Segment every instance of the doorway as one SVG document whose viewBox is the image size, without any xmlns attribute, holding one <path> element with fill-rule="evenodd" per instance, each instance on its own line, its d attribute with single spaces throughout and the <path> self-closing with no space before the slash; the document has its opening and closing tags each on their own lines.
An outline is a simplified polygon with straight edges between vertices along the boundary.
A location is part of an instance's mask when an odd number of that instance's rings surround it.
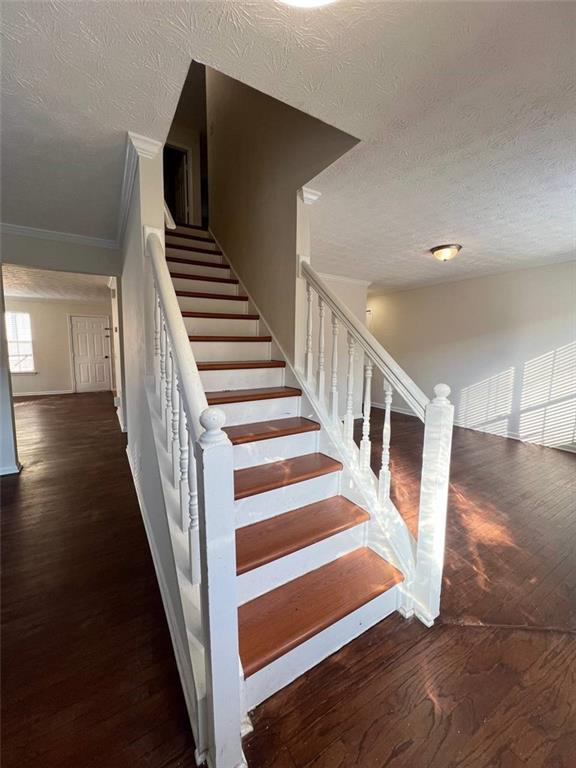
<svg viewBox="0 0 576 768">
<path fill-rule="evenodd" d="M 72 339 L 73 367 L 76 392 L 85 392 L 111 390 L 110 339 L 110 329 L 109 318 L 105 316 L 70 316 Z"/>
<path fill-rule="evenodd" d="M 189 179 L 188 156 L 188 150 L 170 145 L 165 145 L 163 154 L 164 172 L 164 198 L 177 224 L 184 224 L 189 222 L 189 208 L 188 189 Z"/>
</svg>

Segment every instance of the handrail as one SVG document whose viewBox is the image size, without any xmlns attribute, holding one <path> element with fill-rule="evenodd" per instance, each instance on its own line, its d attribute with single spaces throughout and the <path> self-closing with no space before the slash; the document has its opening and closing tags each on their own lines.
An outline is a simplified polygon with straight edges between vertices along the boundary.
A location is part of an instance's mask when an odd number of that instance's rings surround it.
<svg viewBox="0 0 576 768">
<path fill-rule="evenodd" d="M 166 228 L 172 230 L 176 229 L 176 225 L 173 218 L 169 208 L 165 200 L 164 201 L 164 216 L 165 224 Z"/>
<path fill-rule="evenodd" d="M 422 391 L 370 332 L 358 320 L 337 296 L 329 289 L 320 276 L 306 260 L 300 260 L 301 275 L 309 282 L 372 360 L 384 374 L 389 384 L 393 386 L 421 420 L 425 421 L 425 410 L 430 401 Z"/>
<path fill-rule="evenodd" d="M 194 440 L 198 440 L 204 431 L 199 418 L 208 405 L 188 335 L 165 258 L 163 245 L 157 233 L 152 231 L 147 234 L 145 247 L 152 263 L 157 293 L 163 312 L 166 330 L 171 342 L 171 347 L 179 374 L 179 382 L 183 392 L 183 398 L 190 420 Z"/>
</svg>

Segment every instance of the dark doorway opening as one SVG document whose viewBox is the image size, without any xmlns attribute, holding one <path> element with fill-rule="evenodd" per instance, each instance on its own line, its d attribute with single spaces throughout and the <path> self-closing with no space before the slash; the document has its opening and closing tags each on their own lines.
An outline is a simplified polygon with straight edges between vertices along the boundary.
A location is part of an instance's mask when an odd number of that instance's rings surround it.
<svg viewBox="0 0 576 768">
<path fill-rule="evenodd" d="M 185 224 L 189 222 L 188 177 L 188 154 L 186 150 L 166 144 L 163 155 L 164 169 L 164 197 L 176 224 Z"/>
</svg>

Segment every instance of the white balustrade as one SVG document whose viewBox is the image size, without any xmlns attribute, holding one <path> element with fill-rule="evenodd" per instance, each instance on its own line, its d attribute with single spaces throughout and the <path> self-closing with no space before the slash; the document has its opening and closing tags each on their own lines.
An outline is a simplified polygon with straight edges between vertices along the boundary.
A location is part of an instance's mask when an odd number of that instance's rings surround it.
<svg viewBox="0 0 576 768">
<path fill-rule="evenodd" d="M 154 337 L 155 389 L 174 483 L 179 492 L 181 526 L 188 538 L 191 582 L 198 587 L 201 635 L 199 639 L 204 648 L 205 680 L 194 680 L 195 689 L 206 689 L 207 718 L 196 725 L 207 730 L 200 735 L 207 753 L 199 755 L 215 768 L 239 768 L 244 765 L 241 740 L 241 704 L 239 675 L 237 609 L 235 601 L 230 599 L 236 589 L 234 495 L 233 486 L 233 448 L 223 429 L 224 412 L 209 408 L 166 262 L 161 232 L 145 229 L 146 252 L 151 261 L 156 296 Z"/>
<path fill-rule="evenodd" d="M 313 293 L 311 285 L 307 283 L 307 326 L 306 337 L 305 360 L 305 366 L 306 378 L 309 384 L 312 380 L 313 362 Z"/>
</svg>

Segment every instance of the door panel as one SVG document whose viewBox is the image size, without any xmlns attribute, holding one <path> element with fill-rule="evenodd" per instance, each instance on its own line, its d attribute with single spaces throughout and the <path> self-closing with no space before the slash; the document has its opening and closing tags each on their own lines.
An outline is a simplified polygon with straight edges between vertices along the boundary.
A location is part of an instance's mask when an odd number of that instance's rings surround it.
<svg viewBox="0 0 576 768">
<path fill-rule="evenodd" d="M 110 374 L 110 355 L 109 322 L 107 317 L 71 317 L 73 349 L 74 369 L 77 392 L 111 390 Z"/>
</svg>

